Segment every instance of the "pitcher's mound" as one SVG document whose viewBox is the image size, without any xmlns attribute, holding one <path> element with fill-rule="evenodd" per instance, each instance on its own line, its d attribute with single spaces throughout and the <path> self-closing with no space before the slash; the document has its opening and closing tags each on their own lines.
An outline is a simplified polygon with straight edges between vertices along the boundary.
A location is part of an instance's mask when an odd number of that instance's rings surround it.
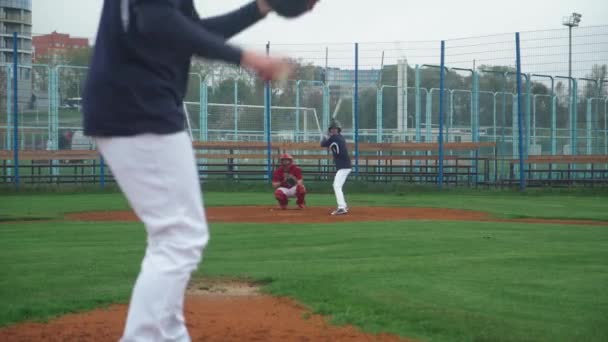
<svg viewBox="0 0 608 342">
<path fill-rule="evenodd" d="M 192 283 L 189 288 L 185 307 L 186 321 L 192 341 L 232 342 L 251 341 L 283 342 L 316 341 L 358 341 L 403 342 L 407 340 L 391 335 L 374 335 L 366 334 L 351 326 L 336 327 L 329 324 L 320 316 L 312 314 L 294 301 L 284 298 L 276 298 L 258 293 L 255 284 L 232 281 L 209 282 L 205 280 Z M 0 341 L 44 341 L 79 342 L 118 341 L 124 328 L 127 310 L 126 305 L 117 305 L 109 308 L 78 314 L 67 315 L 47 323 L 24 323 L 0 329 Z"/>
</svg>

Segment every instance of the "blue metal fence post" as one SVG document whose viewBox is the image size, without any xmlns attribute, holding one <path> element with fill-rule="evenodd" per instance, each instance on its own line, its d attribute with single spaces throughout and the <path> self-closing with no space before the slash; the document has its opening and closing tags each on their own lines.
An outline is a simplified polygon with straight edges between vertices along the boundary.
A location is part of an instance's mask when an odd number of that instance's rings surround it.
<svg viewBox="0 0 608 342">
<path fill-rule="evenodd" d="M 354 106 L 355 116 L 354 129 L 355 151 L 355 174 L 358 178 L 359 174 L 359 74 L 359 43 L 355 43 L 355 83 Z"/>
<path fill-rule="evenodd" d="M 267 150 L 267 173 L 266 175 L 268 183 L 272 181 L 272 170 L 271 161 L 272 157 L 271 152 L 271 116 L 271 82 L 267 80 L 265 87 L 265 126 L 266 130 Z M 268 42 L 266 46 L 266 54 L 269 55 L 270 53 L 270 42 Z"/>
<path fill-rule="evenodd" d="M 16 31 L 13 34 L 13 134 L 14 142 L 13 140 L 14 162 L 13 164 L 14 168 L 14 174 L 13 174 L 15 186 L 18 189 L 20 181 L 19 172 L 19 147 L 18 124 L 19 119 L 18 110 L 18 67 L 19 63 L 18 44 L 18 36 Z"/>
<path fill-rule="evenodd" d="M 521 61 L 520 38 L 520 34 L 521 33 L 517 32 L 515 37 L 516 43 L 516 54 L 517 76 L 517 90 L 518 96 L 517 100 L 518 112 L 518 133 L 519 160 L 520 190 L 525 191 L 524 155 L 523 127 L 524 123 L 523 121 L 522 94 L 522 82 Z"/>
<path fill-rule="evenodd" d="M 440 76 L 440 81 L 439 114 L 439 154 L 438 158 L 439 162 L 439 174 L 438 185 L 440 190 L 442 189 L 444 176 L 444 143 L 443 139 L 444 121 L 444 102 L 445 80 L 445 41 L 441 41 L 441 53 Z"/>
</svg>

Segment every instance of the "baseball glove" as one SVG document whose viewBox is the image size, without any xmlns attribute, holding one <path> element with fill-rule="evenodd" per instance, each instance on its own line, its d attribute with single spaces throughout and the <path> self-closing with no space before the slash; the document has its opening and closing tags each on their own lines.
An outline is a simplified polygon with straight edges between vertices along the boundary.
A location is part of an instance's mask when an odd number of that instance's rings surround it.
<svg viewBox="0 0 608 342">
<path fill-rule="evenodd" d="M 290 176 L 289 175 L 286 179 L 286 183 L 291 187 L 296 186 L 297 182 L 297 181 L 294 177 Z"/>
<path fill-rule="evenodd" d="M 319 0 L 267 0 L 269 6 L 279 15 L 283 17 L 290 18 L 296 18 L 313 9 L 313 8 Z"/>
</svg>

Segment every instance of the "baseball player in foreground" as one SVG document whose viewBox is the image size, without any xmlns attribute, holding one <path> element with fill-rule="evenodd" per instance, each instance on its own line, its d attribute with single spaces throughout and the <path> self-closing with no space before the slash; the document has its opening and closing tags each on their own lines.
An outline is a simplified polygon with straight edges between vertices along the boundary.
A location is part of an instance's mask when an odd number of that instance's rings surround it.
<svg viewBox="0 0 608 342">
<path fill-rule="evenodd" d="M 255 72 L 265 80 L 284 79 L 288 67 L 282 60 L 269 57 L 231 45 L 227 40 L 260 20 L 273 10 L 284 17 L 296 17 L 312 9 L 317 0 L 256 0 L 230 13 L 207 19 L 200 19 L 191 0 L 105 0 L 92 59 L 83 97 L 84 127 L 86 135 L 95 138 L 97 146 L 134 211 L 145 226 L 147 234 L 147 249 L 133 290 L 125 328 L 121 341 L 190 341 L 183 314 L 184 294 L 192 272 L 196 269 L 209 238 L 208 230 L 192 143 L 185 129 L 183 102 L 186 90 L 191 57 L 195 55 L 245 67 Z"/>
<path fill-rule="evenodd" d="M 327 148 L 332 152 L 337 171 L 334 179 L 333 186 L 337 202 L 337 209 L 330 214 L 332 215 L 343 215 L 348 214 L 348 208 L 343 191 L 343 186 L 352 170 L 352 165 L 345 139 L 341 134 L 342 130 L 339 121 L 333 120 L 329 128 L 329 137 L 322 137 L 321 146 Z"/>
<path fill-rule="evenodd" d="M 292 155 L 285 153 L 280 156 L 281 166 L 274 171 L 272 184 L 275 189 L 274 195 L 278 202 L 280 209 L 284 210 L 288 208 L 289 198 L 296 198 L 296 204 L 298 209 L 305 209 L 305 203 L 306 189 L 305 187 L 301 168 L 295 164 Z"/>
</svg>

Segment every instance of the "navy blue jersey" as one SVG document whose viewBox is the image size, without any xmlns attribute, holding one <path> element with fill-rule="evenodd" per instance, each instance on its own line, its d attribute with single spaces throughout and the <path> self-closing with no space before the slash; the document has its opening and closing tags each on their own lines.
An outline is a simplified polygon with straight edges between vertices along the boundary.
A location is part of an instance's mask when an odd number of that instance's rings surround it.
<svg viewBox="0 0 608 342">
<path fill-rule="evenodd" d="M 191 0 L 105 0 L 92 59 L 83 95 L 84 133 L 90 136 L 129 136 L 146 133 L 169 134 L 185 130 L 185 119 L 183 111 L 183 102 L 189 77 L 190 59 L 194 55 L 238 65 L 241 61 L 242 49 L 226 44 L 226 40 L 260 20 L 262 16 L 256 3 L 252 2 L 233 12 L 217 17 L 201 20 Z"/>
<path fill-rule="evenodd" d="M 330 149 L 333 155 L 337 170 L 346 169 L 351 169 L 352 167 L 351 160 L 349 154 L 347 145 L 345 140 L 343 136 L 339 134 L 335 135 L 332 135 L 328 138 L 324 138 L 321 143 L 321 147 L 325 147 Z"/>
</svg>

